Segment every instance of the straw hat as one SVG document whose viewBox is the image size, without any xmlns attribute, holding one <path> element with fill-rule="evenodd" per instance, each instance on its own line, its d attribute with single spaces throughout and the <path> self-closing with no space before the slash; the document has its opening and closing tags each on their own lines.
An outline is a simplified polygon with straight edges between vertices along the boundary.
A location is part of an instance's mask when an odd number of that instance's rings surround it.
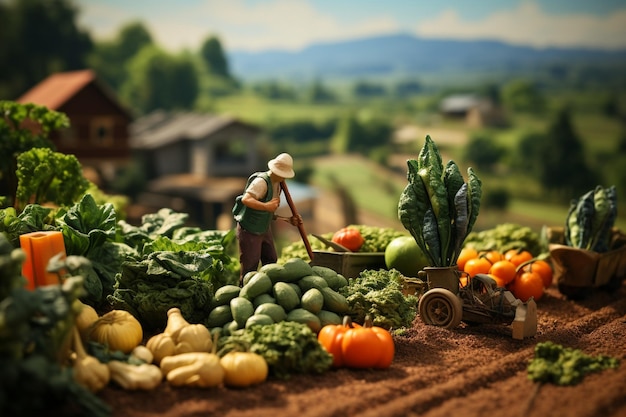
<svg viewBox="0 0 626 417">
<path fill-rule="evenodd" d="M 293 159 L 289 154 L 285 153 L 281 153 L 276 157 L 268 162 L 268 166 L 271 172 L 283 178 L 291 178 L 295 176 L 295 173 L 293 169 Z"/>
</svg>

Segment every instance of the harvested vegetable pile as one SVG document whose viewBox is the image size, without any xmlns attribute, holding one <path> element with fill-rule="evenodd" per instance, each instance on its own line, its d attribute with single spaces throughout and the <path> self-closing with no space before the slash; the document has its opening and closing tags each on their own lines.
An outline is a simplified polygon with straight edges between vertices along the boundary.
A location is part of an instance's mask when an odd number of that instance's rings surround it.
<svg viewBox="0 0 626 417">
<path fill-rule="evenodd" d="M 511 223 L 504 223 L 498 225 L 493 228 L 470 233 L 465 240 L 465 245 L 480 251 L 496 250 L 503 253 L 511 249 L 515 249 L 521 251 L 526 250 L 536 257 L 546 250 L 542 245 L 539 235 L 529 227 Z"/>
<path fill-rule="evenodd" d="M 376 227 L 358 224 L 354 224 L 346 227 L 357 229 L 365 241 L 357 252 L 377 253 L 384 252 L 388 244 L 397 237 L 406 236 L 406 232 L 400 231 L 392 228 Z M 296 241 L 282 248 L 280 258 L 277 262 L 282 263 L 289 259 L 297 257 L 302 259 L 309 260 L 307 251 L 302 241 Z M 313 250 L 333 251 L 313 236 L 311 234 L 308 239 Z M 333 232 L 321 234 L 324 238 L 331 240 L 333 236 Z"/>
</svg>

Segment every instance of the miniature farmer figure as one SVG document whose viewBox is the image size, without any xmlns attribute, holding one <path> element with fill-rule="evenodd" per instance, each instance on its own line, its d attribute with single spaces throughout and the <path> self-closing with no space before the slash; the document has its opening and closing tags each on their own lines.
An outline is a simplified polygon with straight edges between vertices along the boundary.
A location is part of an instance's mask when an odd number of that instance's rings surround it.
<svg viewBox="0 0 626 417">
<path fill-rule="evenodd" d="M 241 271 L 239 285 L 243 286 L 243 278 L 247 272 L 258 270 L 259 262 L 263 265 L 277 262 L 277 254 L 270 225 L 272 220 L 280 219 L 289 222 L 296 227 L 303 222 L 299 215 L 293 215 L 289 218 L 276 216 L 274 212 L 278 209 L 280 203 L 281 181 L 295 176 L 292 157 L 286 153 L 282 153 L 268 162 L 268 171 L 255 173 L 250 176 L 243 194 L 237 197 L 233 212 L 237 225 L 237 237 L 239 244 Z"/>
</svg>

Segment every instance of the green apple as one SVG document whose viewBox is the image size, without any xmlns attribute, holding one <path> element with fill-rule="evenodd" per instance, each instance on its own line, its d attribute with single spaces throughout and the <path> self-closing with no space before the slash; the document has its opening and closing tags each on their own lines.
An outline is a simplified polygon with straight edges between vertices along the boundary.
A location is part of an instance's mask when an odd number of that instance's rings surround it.
<svg viewBox="0 0 626 417">
<path fill-rule="evenodd" d="M 386 248 L 385 253 L 385 262 L 388 269 L 394 268 L 407 277 L 417 277 L 419 271 L 425 267 L 430 265 L 427 256 L 425 255 L 412 236 L 401 236 L 391 241 Z"/>
</svg>

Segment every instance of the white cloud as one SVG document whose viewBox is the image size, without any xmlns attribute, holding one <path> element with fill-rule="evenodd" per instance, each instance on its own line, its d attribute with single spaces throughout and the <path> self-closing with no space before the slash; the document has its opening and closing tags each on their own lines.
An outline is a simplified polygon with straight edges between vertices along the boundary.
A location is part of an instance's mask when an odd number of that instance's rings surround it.
<svg viewBox="0 0 626 417">
<path fill-rule="evenodd" d="M 396 22 L 389 16 L 381 15 L 372 17 L 349 26 L 344 24 L 331 14 L 314 8 L 307 0 L 273 0 L 250 5 L 241 0 L 218 1 L 206 0 L 197 7 L 185 7 L 175 8 L 162 12 L 153 9 L 142 16 L 131 16 L 119 9 L 94 4 L 84 7 L 85 17 L 83 21 L 97 38 L 109 37 L 118 30 L 120 25 L 130 20 L 141 19 L 151 32 L 159 45 L 171 50 L 177 50 L 181 48 L 197 48 L 208 35 L 216 34 L 227 49 L 259 50 L 271 48 L 290 49 L 299 49 L 313 42 L 352 38 L 374 34 L 398 32 L 399 28 Z"/>
<path fill-rule="evenodd" d="M 428 37 L 439 37 L 469 39 L 497 39 L 507 42 L 518 44 L 532 45 L 538 47 L 555 46 L 568 47 L 572 46 L 583 47 L 622 48 L 626 47 L 626 10 L 614 13 L 605 17 L 601 17 L 583 14 L 551 15 L 546 14 L 535 2 L 522 2 L 518 8 L 510 11 L 496 12 L 483 20 L 470 22 L 463 21 L 454 10 L 447 10 L 440 14 L 439 18 L 420 23 L 415 31 L 419 36 Z"/>
<path fill-rule="evenodd" d="M 299 49 L 313 42 L 327 41 L 365 36 L 370 34 L 398 31 L 398 25 L 388 16 L 374 16 L 370 19 L 348 26 L 339 21 L 336 17 L 315 8 L 307 0 L 275 0 L 259 3 L 254 6 L 247 5 L 241 0 L 231 0 L 217 4 L 207 0 L 204 10 L 216 32 L 223 32 L 223 41 L 229 48 L 238 49 L 256 50 L 279 47 L 283 49 Z"/>
<path fill-rule="evenodd" d="M 231 0 L 225 1 L 205 0 L 191 3 L 181 2 L 174 8 L 170 2 L 153 2 L 145 11 L 136 3 L 115 2 L 116 6 L 104 0 L 82 3 L 81 23 L 90 29 L 97 39 L 109 38 L 116 34 L 121 25 L 133 20 L 141 20 L 148 27 L 158 44 L 173 51 L 183 48 L 197 49 L 208 35 L 217 35 L 227 50 L 299 49 L 315 42 L 341 40 L 413 30 L 418 36 L 465 39 L 497 39 L 512 43 L 539 46 L 582 46 L 612 48 L 626 48 L 626 9 L 606 16 L 596 16 L 588 14 L 548 14 L 539 7 L 537 1 L 522 1 L 514 10 L 494 12 L 483 20 L 465 21 L 458 12 L 450 8 L 444 10 L 438 17 L 416 22 L 412 28 L 401 27 L 392 14 L 393 5 L 388 13 L 378 14 L 356 21 L 346 22 L 330 10 L 317 8 L 311 0 L 269 0 L 250 3 L 244 0 Z"/>
</svg>

